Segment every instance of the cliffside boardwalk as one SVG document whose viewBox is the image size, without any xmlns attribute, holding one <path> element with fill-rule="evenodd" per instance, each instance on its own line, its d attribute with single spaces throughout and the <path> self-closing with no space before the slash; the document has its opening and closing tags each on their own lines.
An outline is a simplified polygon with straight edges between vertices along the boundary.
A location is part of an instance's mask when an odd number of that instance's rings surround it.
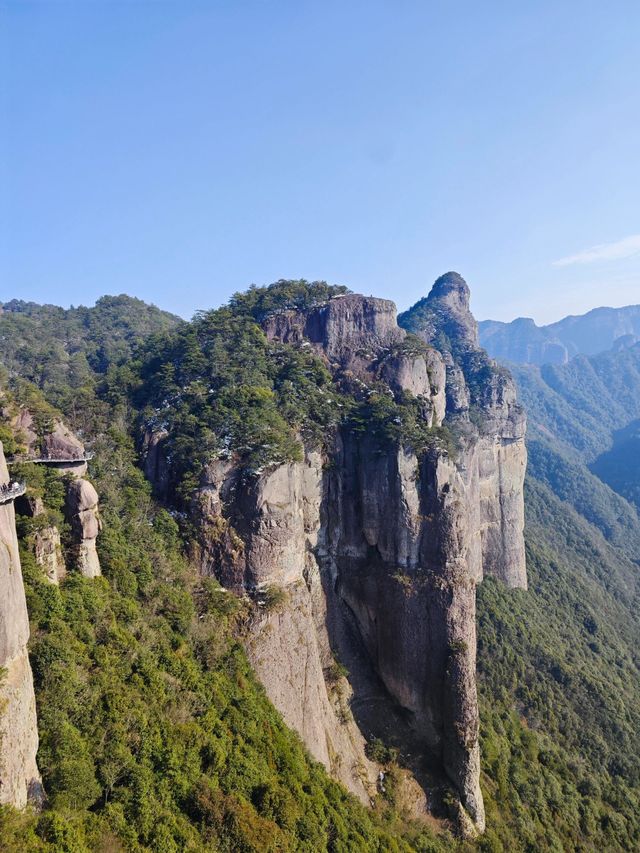
<svg viewBox="0 0 640 853">
<path fill-rule="evenodd" d="M 56 465 L 60 464 L 69 465 L 83 464 L 92 460 L 94 457 L 94 452 L 88 452 L 83 455 L 76 457 L 54 457 L 50 456 L 32 457 L 25 456 L 23 457 L 13 457 L 7 460 L 7 465 L 10 466 L 14 464 L 25 463 Z"/>
<path fill-rule="evenodd" d="M 0 485 L 0 504 L 6 504 L 25 494 L 26 489 L 26 485 L 24 482 L 10 481 L 9 483 Z"/>
</svg>

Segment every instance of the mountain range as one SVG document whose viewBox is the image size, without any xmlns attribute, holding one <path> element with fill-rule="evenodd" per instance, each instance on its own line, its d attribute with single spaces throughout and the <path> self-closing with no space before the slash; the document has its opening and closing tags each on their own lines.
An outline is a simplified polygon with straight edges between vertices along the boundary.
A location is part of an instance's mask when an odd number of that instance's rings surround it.
<svg viewBox="0 0 640 853">
<path fill-rule="evenodd" d="M 479 322 L 480 343 L 493 358 L 516 363 L 535 364 L 564 364 L 577 354 L 594 355 L 613 347 L 620 348 L 631 346 L 640 340 L 640 305 L 634 305 L 621 308 L 596 308 L 582 315 L 569 316 L 549 325 L 537 326 L 531 318 L 517 318 L 509 323 L 489 320 Z"/>
</svg>

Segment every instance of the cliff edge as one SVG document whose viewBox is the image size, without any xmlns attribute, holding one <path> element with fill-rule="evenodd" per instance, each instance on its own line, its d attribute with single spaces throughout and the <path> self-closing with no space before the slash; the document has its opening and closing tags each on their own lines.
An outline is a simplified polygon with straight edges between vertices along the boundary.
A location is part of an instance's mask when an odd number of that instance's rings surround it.
<svg viewBox="0 0 640 853">
<path fill-rule="evenodd" d="M 425 808 L 437 808 L 445 786 L 452 786 L 460 801 L 460 826 L 482 832 L 485 820 L 480 783 L 479 724 L 476 685 L 475 587 L 487 572 L 512 587 L 526 588 L 523 493 L 526 453 L 524 443 L 525 422 L 508 372 L 494 364 L 478 345 L 477 326 L 469 309 L 469 288 L 459 275 L 451 273 L 438 279 L 428 297 L 398 319 L 392 301 L 350 294 L 339 295 L 309 306 L 279 308 L 259 318 L 270 346 L 312 351 L 332 377 L 333 391 L 351 411 L 317 441 L 303 436 L 301 459 L 247 469 L 233 453 L 216 454 L 203 467 L 187 508 L 194 539 L 191 550 L 202 572 L 254 600 L 255 612 L 245 645 L 269 696 L 287 722 L 299 732 L 313 755 L 365 802 L 376 792 L 377 766 L 367 759 L 364 741 L 382 735 L 395 740 L 404 763 L 424 789 Z M 171 500 L 172 431 L 146 427 L 146 472 L 163 494 Z"/>
</svg>

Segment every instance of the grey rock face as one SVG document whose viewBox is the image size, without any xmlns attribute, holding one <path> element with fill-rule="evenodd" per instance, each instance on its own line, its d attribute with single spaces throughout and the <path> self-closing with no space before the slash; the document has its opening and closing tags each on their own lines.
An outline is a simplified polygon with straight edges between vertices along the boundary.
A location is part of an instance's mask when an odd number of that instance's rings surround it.
<svg viewBox="0 0 640 853">
<path fill-rule="evenodd" d="M 42 457 L 54 460 L 71 460 L 84 458 L 85 449 L 82 443 L 65 424 L 58 420 L 54 422 L 49 432 L 42 436 L 37 433 L 32 414 L 27 409 L 21 408 L 13 419 L 13 428 L 20 435 L 28 457 Z M 82 462 L 80 467 L 86 470 L 86 466 Z"/>
<path fill-rule="evenodd" d="M 290 343 L 304 340 L 318 346 L 332 362 L 346 364 L 362 349 L 375 352 L 401 342 L 406 335 L 396 324 L 396 311 L 394 303 L 388 300 L 349 294 L 332 299 L 328 303 L 305 312 L 288 311 L 268 317 L 264 324 L 267 337 Z"/>
<path fill-rule="evenodd" d="M 82 479 L 75 479 L 68 484 L 65 506 L 65 513 L 72 530 L 76 552 L 76 561 L 77 567 L 85 577 L 95 577 L 101 574 L 100 564 L 96 548 L 96 540 L 101 528 L 101 523 L 98 511 L 98 496 L 96 490 L 89 481 Z"/>
<path fill-rule="evenodd" d="M 38 740 L 35 699 L 32 676 L 27 650 L 29 626 L 15 527 L 15 515 L 13 503 L 0 505 L 0 668 L 6 671 L 0 686 L 0 803 L 23 808 L 29 800 L 37 804 L 42 798 L 42 786 L 36 762 Z M 3 451 L 0 443 L 0 483 L 8 482 L 9 478 Z"/>
<path fill-rule="evenodd" d="M 34 532 L 33 537 L 33 548 L 36 561 L 42 568 L 47 578 L 56 585 L 65 577 L 67 572 L 63 557 L 59 529 L 55 526 L 49 526 Z"/>
<path fill-rule="evenodd" d="M 303 463 L 290 463 L 243 483 L 231 463 L 213 462 L 203 474 L 202 485 L 194 497 L 194 512 L 202 535 L 195 551 L 204 574 L 215 574 L 227 588 L 252 592 L 260 602 L 247 645 L 248 656 L 271 701 L 303 739 L 312 754 L 367 805 L 375 791 L 376 772 L 364 755 L 364 740 L 349 711 L 349 684 L 343 676 L 329 682 L 323 674 L 335 667 L 325 623 L 325 605 L 319 567 L 314 555 L 321 529 L 321 508 L 323 501 L 323 459 L 318 451 L 309 451 Z M 273 609 L 268 602 L 275 589 L 280 600 Z"/>
<path fill-rule="evenodd" d="M 523 534 L 524 522 L 524 504 L 523 485 L 526 462 L 525 434 L 526 418 L 516 399 L 515 385 L 509 373 L 490 359 L 478 343 L 477 325 L 469 308 L 469 289 L 458 273 L 448 273 L 436 281 L 429 295 L 399 317 L 399 323 L 429 343 L 439 341 L 444 348 L 442 355 L 447 371 L 446 393 L 447 399 L 446 421 L 464 437 L 458 467 L 476 472 L 468 487 L 471 498 L 469 512 L 475 515 L 482 556 L 482 571 L 497 576 L 509 586 L 526 588 L 526 571 Z"/>
<path fill-rule="evenodd" d="M 169 487 L 169 467 L 162 451 L 163 447 L 163 441 L 166 437 L 167 433 L 163 430 L 154 431 L 148 430 L 145 435 L 143 444 L 144 464 L 144 473 L 148 480 L 154 483 L 156 493 L 161 499 L 166 499 Z"/>
<path fill-rule="evenodd" d="M 29 538 L 29 542 L 34 554 L 37 564 L 41 566 L 48 580 L 57 585 L 66 575 L 66 568 L 62 551 L 59 529 L 54 524 L 37 529 Z M 21 515 L 34 518 L 44 515 L 45 509 L 42 498 L 31 495 L 27 493 L 15 502 L 16 511 Z"/>
<path fill-rule="evenodd" d="M 86 461 L 74 462 L 69 460 L 85 460 L 85 447 L 62 421 L 55 421 L 50 431 L 44 435 L 37 436 L 32 415 L 27 409 L 20 408 L 13 419 L 13 428 L 21 437 L 26 447 L 28 457 L 45 459 L 60 463 L 52 467 L 61 476 L 70 475 L 71 479 L 67 487 L 64 512 L 72 531 L 76 567 L 87 577 L 99 576 L 101 572 L 95 541 L 101 528 L 98 506 L 98 495 L 90 482 L 83 478 L 87 471 Z M 58 583 L 66 573 L 59 532 L 54 525 L 37 531 L 31 539 L 36 560 L 53 583 Z M 45 510 L 41 500 L 27 494 L 20 500 L 19 511 L 34 518 Z"/>
<path fill-rule="evenodd" d="M 381 380 L 385 381 L 396 395 L 405 390 L 426 402 L 425 415 L 429 422 L 439 426 L 445 416 L 445 366 L 441 355 L 436 349 L 426 348 L 421 352 L 403 347 L 407 339 L 407 333 L 397 325 L 395 304 L 389 300 L 351 294 L 334 298 L 324 305 L 304 311 L 285 311 L 268 317 L 262 324 L 268 338 L 294 344 L 311 345 L 333 370 L 340 370 L 345 377 L 355 377 L 366 382 Z"/>
<path fill-rule="evenodd" d="M 230 461 L 211 461 L 193 498 L 191 516 L 199 533 L 193 552 L 204 574 L 215 574 L 225 586 L 251 594 L 258 604 L 248 643 L 249 656 L 272 701 L 318 759 L 365 802 L 372 790 L 374 770 L 364 756 L 362 735 L 371 735 L 363 721 L 371 704 L 366 679 L 374 678 L 391 704 L 400 710 L 422 754 L 436 757 L 478 831 L 484 827 L 484 809 L 480 787 L 479 723 L 475 671 L 476 648 L 475 591 L 485 572 L 501 578 L 508 586 L 527 587 L 523 535 L 524 421 L 509 375 L 495 366 L 479 348 L 466 283 L 454 273 L 437 281 L 418 320 L 410 327 L 432 346 L 424 352 L 407 347 L 407 333 L 396 325 L 394 303 L 350 295 L 305 312 L 284 311 L 264 321 L 269 338 L 313 347 L 341 382 L 353 376 L 385 382 L 394 394 L 406 390 L 425 401 L 424 416 L 429 423 L 450 425 L 457 437 L 455 455 L 436 444 L 419 459 L 409 448 L 378 444 L 370 434 L 354 434 L 344 427 L 328 438 L 325 452 L 306 447 L 304 462 L 282 465 L 258 475 L 246 475 Z M 335 672 L 334 652 L 350 669 L 349 683 Z M 281 590 L 276 609 L 269 610 L 270 588 Z M 432 344 L 445 339 L 452 344 L 439 352 Z"/>
<path fill-rule="evenodd" d="M 83 445 L 75 435 L 61 422 L 56 422 L 51 432 L 45 435 L 42 440 L 41 449 L 42 456 L 52 459 L 75 459 L 82 458 L 85 454 L 85 450 Z"/>
</svg>

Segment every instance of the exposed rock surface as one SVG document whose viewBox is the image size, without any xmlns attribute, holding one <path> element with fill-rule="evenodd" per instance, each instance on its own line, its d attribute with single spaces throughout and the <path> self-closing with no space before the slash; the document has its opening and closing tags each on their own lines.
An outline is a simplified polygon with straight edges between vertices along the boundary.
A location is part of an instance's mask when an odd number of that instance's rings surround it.
<svg viewBox="0 0 640 853">
<path fill-rule="evenodd" d="M 45 426 L 38 426 L 34 420 L 32 413 L 27 409 L 21 407 L 13 418 L 12 426 L 23 444 L 28 458 L 46 458 L 52 461 L 83 460 L 85 456 L 85 449 L 82 443 L 61 420 L 55 419 Z M 79 462 L 74 468 L 74 473 L 79 476 L 86 472 L 86 463 Z"/>
<path fill-rule="evenodd" d="M 83 477 L 87 473 L 86 452 L 83 444 L 62 421 L 55 419 L 45 426 L 37 427 L 32 414 L 25 408 L 19 408 L 12 418 L 12 428 L 25 447 L 27 459 L 42 459 L 48 461 L 37 463 L 46 465 L 59 475 L 66 478 L 67 485 L 64 512 L 72 531 L 75 567 L 88 577 L 95 577 L 101 574 L 99 559 L 96 548 L 96 539 L 101 528 L 98 505 L 98 496 L 92 484 Z M 36 559 L 52 582 L 58 583 L 66 573 L 59 532 L 55 525 L 42 527 L 33 534 L 32 543 Z M 34 517 L 45 511 L 41 500 L 28 494 L 20 501 L 19 512 Z"/>
<path fill-rule="evenodd" d="M 445 367 L 441 354 L 434 348 L 428 346 L 419 351 L 407 341 L 407 332 L 397 325 L 395 304 L 389 300 L 351 294 L 333 298 L 327 303 L 304 312 L 289 310 L 272 315 L 264 321 L 263 326 L 268 338 L 294 344 L 310 345 L 325 359 L 332 370 L 339 373 L 347 383 L 352 378 L 366 382 L 383 380 L 397 396 L 404 390 L 428 403 L 427 420 L 436 425 L 441 423 L 445 414 Z"/>
<path fill-rule="evenodd" d="M 469 307 L 469 288 L 457 273 L 448 273 L 438 279 L 429 295 L 398 318 L 401 324 L 430 344 L 440 343 L 447 368 L 447 421 L 465 437 L 458 453 L 457 466 L 469 479 L 466 491 L 469 497 L 468 514 L 476 518 L 476 535 L 480 535 L 481 557 L 475 577 L 481 581 L 483 571 L 498 577 L 510 586 L 527 588 L 523 532 L 524 524 L 524 505 L 523 484 L 526 465 L 525 431 L 526 421 L 523 409 L 517 403 L 514 383 L 509 373 L 490 360 L 478 343 L 477 325 Z"/>
<path fill-rule="evenodd" d="M 74 479 L 68 485 L 65 507 L 65 512 L 72 531 L 76 554 L 76 566 L 84 576 L 92 578 L 101 574 L 100 564 L 96 548 L 96 539 L 101 528 L 101 523 L 98 511 L 98 496 L 96 490 L 89 481 L 82 479 Z"/>
<path fill-rule="evenodd" d="M 64 560 L 59 529 L 56 525 L 46 524 L 39 527 L 30 535 L 29 539 L 37 564 L 41 566 L 46 576 L 52 583 L 57 584 L 66 576 L 66 566 Z M 26 493 L 16 501 L 16 510 L 18 514 L 32 518 L 45 518 L 45 509 L 43 499 Z"/>
<path fill-rule="evenodd" d="M 29 627 L 15 525 L 15 513 L 13 503 L 0 504 L 0 669 L 4 670 L 0 684 L 0 804 L 10 804 L 21 809 L 30 800 L 38 804 L 42 797 L 42 787 L 36 761 L 38 742 L 35 699 L 32 676 L 27 650 Z M 3 451 L 0 443 L 0 483 L 8 482 L 9 478 Z"/>
<path fill-rule="evenodd" d="M 33 535 L 33 548 L 36 561 L 42 568 L 47 578 L 56 585 L 66 576 L 66 567 L 63 556 L 59 530 L 54 524 L 36 531 Z"/>
<path fill-rule="evenodd" d="M 354 376 L 366 395 L 368 382 L 384 382 L 395 396 L 407 392 L 424 401 L 423 415 L 430 425 L 446 424 L 453 430 L 456 447 L 450 454 L 438 441 L 420 458 L 411 450 L 342 427 L 326 439 L 326 451 L 306 447 L 304 460 L 250 476 L 228 461 L 211 461 L 193 498 L 191 516 L 198 534 L 193 551 L 204 573 L 216 575 L 226 586 L 252 594 L 259 604 L 247 649 L 272 701 L 318 759 L 364 800 L 371 793 L 372 767 L 364 758 L 362 737 L 375 733 L 374 696 L 402 716 L 412 745 L 442 768 L 478 830 L 484 828 L 484 808 L 479 784 L 480 764 L 476 683 L 475 585 L 488 572 L 514 587 L 527 587 L 523 537 L 524 421 L 509 374 L 491 362 L 477 344 L 477 327 L 469 309 L 469 288 L 457 273 L 439 278 L 430 295 L 402 318 L 404 326 L 423 340 L 419 347 L 395 321 L 395 306 L 390 301 L 350 295 L 304 311 L 282 311 L 267 318 L 263 324 L 269 339 L 314 348 L 344 387 L 352 389 Z M 147 437 L 147 473 L 166 488 L 167 464 L 161 453 L 161 438 Z M 351 669 L 350 689 L 336 668 L 333 653 Z M 347 705 L 352 690 L 351 704 L 362 731 L 358 731 Z M 281 591 L 272 610 L 273 587 Z"/>
</svg>

